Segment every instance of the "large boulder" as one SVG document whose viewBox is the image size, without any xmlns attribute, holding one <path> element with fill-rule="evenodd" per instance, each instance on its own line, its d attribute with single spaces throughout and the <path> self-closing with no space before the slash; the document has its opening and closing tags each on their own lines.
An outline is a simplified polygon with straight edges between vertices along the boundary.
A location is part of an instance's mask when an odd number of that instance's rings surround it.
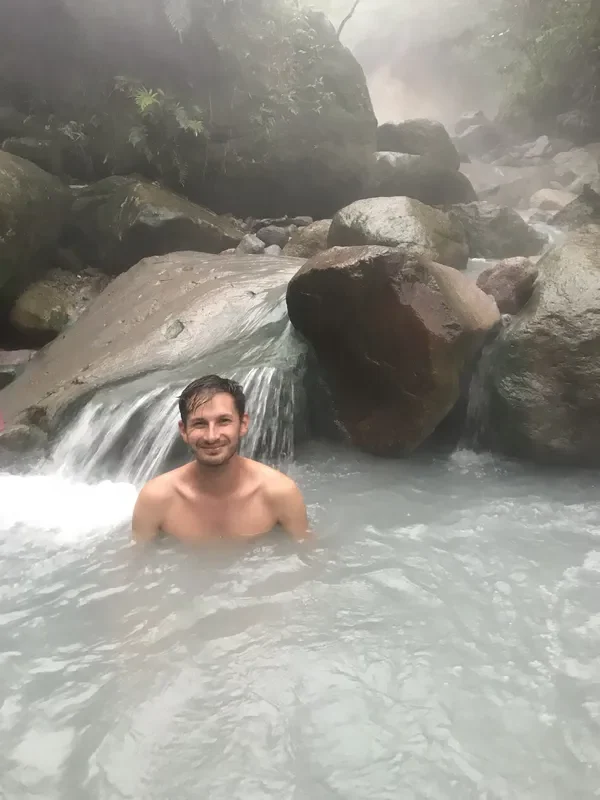
<svg viewBox="0 0 600 800">
<path fill-rule="evenodd" d="M 490 356 L 488 373 L 485 377 L 488 411 L 483 429 L 485 444 L 511 455 L 535 459 L 543 463 L 578 464 L 600 466 L 600 319 L 600 229 L 572 234 L 564 244 L 545 255 L 538 263 L 539 274 L 532 299 L 499 337 Z"/>
<path fill-rule="evenodd" d="M 467 155 L 477 157 L 484 156 L 502 145 L 505 140 L 504 137 L 497 127 L 491 123 L 487 122 L 485 123 L 478 123 L 463 129 L 461 133 L 454 138 L 453 142 L 458 151 Z"/>
<path fill-rule="evenodd" d="M 590 186 L 584 186 L 583 190 L 580 196 L 575 199 L 552 217 L 551 222 L 552 225 L 568 231 L 574 231 L 580 228 L 590 225 L 600 225 L 600 194 L 592 189 Z"/>
<path fill-rule="evenodd" d="M 328 238 L 332 221 L 328 219 L 314 222 L 300 229 L 294 234 L 286 245 L 283 250 L 283 254 L 290 257 L 303 258 L 308 259 L 320 252 L 328 249 Z"/>
<path fill-rule="evenodd" d="M 338 418 L 355 445 L 376 455 L 393 456 L 411 452 L 427 439 L 459 399 L 461 377 L 490 330 L 499 323 L 500 316 L 494 301 L 478 289 L 471 280 L 451 268 L 414 258 L 394 249 L 375 246 L 332 248 L 306 262 L 287 287 L 287 304 L 291 322 L 312 344 L 331 390 Z"/>
<path fill-rule="evenodd" d="M 515 315 L 524 307 L 531 297 L 538 272 L 537 266 L 527 258 L 520 257 L 507 259 L 482 271 L 477 278 L 477 285 L 480 289 L 494 298 L 501 314 Z"/>
<path fill-rule="evenodd" d="M 93 270 L 80 274 L 72 273 L 62 269 L 52 269 L 44 277 L 30 285 L 17 299 L 11 310 L 9 320 L 13 327 L 34 339 L 49 340 L 53 338 L 65 328 L 76 320 L 95 297 L 107 286 L 109 279 L 104 275 Z"/>
<path fill-rule="evenodd" d="M 470 128 L 476 125 L 491 125 L 493 124 L 487 117 L 483 111 L 479 110 L 463 113 L 454 126 L 455 135 L 459 136 Z"/>
<path fill-rule="evenodd" d="M 581 178 L 590 179 L 597 177 L 600 171 L 600 143 L 593 143 L 584 147 L 571 149 L 569 151 L 557 153 L 553 158 L 553 162 L 559 170 L 568 171 L 569 173 Z"/>
<path fill-rule="evenodd" d="M 250 3 L 207 0 L 191 3 L 160 2 L 143 14 L 138 0 L 126 0 L 108 5 L 72 0 L 27 0 L 0 4 L 0 48 L 3 54 L 3 91 L 9 99 L 23 97 L 34 114 L 52 108 L 55 123 L 65 128 L 91 158 L 98 176 L 143 170 L 143 175 L 181 186 L 187 197 L 222 213 L 229 211 L 241 217 L 307 213 L 323 218 L 361 195 L 370 155 L 375 149 L 376 123 L 363 71 L 324 14 L 281 0 L 256 0 Z"/>
<path fill-rule="evenodd" d="M 0 292 L 3 301 L 15 295 L 39 270 L 44 268 L 52 254 L 62 231 L 66 213 L 71 199 L 69 191 L 59 180 L 33 164 L 19 157 L 0 151 Z"/>
<path fill-rule="evenodd" d="M 432 162 L 425 157 L 384 151 L 375 153 L 371 161 L 370 176 L 366 194 L 373 197 L 392 196 L 404 196 L 411 197 L 429 205 L 449 205 L 457 203 L 467 203 L 476 200 L 477 196 L 468 178 L 460 172 Z"/>
<path fill-rule="evenodd" d="M 7 152 L 25 159 L 35 164 L 45 171 L 55 175 L 61 174 L 62 170 L 62 160 L 60 150 L 55 147 L 53 142 L 49 140 L 37 139 L 33 137 L 24 137 L 20 138 L 10 138 L 4 141 L 2 149 Z"/>
<path fill-rule="evenodd" d="M 519 167 L 505 167 L 479 162 L 474 162 L 469 164 L 463 164 L 461 169 L 470 180 L 480 200 L 486 200 L 497 205 L 513 208 L 528 208 L 529 200 L 532 195 L 539 190 L 555 185 L 559 187 L 567 186 L 576 178 L 575 174 L 559 167 L 552 163 L 541 166 Z"/>
<path fill-rule="evenodd" d="M 0 393 L 0 408 L 8 426 L 31 421 L 34 411 L 36 425 L 42 419 L 44 428 L 52 430 L 74 404 L 101 388 L 151 372 L 192 365 L 217 345 L 225 347 L 257 332 L 257 309 L 263 308 L 266 295 L 273 302 L 273 292 L 284 293 L 286 284 L 302 264 L 301 260 L 260 256 L 225 256 L 184 252 L 145 259 L 112 281 L 75 322 L 43 349 L 19 376 Z"/>
<path fill-rule="evenodd" d="M 94 184 L 81 191 L 74 203 L 65 234 L 65 240 L 84 262 L 103 271 L 109 275 L 117 275 L 147 256 L 187 250 L 216 253 L 237 245 L 245 233 L 232 222 L 170 191 L 134 177 L 113 176 Z"/>
<path fill-rule="evenodd" d="M 467 266 L 469 251 L 464 230 L 459 222 L 444 211 L 430 207 L 416 200 L 405 197 L 378 197 L 358 201 L 334 214 L 328 238 L 328 246 L 381 245 L 400 248 L 406 254 L 413 257 L 422 256 L 461 270 Z"/>
<path fill-rule="evenodd" d="M 436 164 L 452 170 L 458 170 L 460 165 L 460 156 L 449 135 L 445 128 L 441 123 L 427 119 L 412 119 L 397 124 L 391 123 L 385 123 L 378 128 L 377 135 L 377 150 L 423 156 L 427 162 Z"/>
<path fill-rule="evenodd" d="M 514 210 L 482 201 L 463 205 L 455 205 L 448 212 L 461 223 L 466 233 L 471 258 L 497 259 L 538 255 L 546 244 L 546 238 L 523 220 L 521 216 Z"/>
</svg>

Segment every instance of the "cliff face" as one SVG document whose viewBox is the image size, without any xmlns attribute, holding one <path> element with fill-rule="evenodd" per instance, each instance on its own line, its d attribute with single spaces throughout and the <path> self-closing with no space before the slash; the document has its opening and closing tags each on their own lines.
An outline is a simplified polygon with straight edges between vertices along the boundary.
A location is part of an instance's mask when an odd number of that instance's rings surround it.
<svg viewBox="0 0 600 800">
<path fill-rule="evenodd" d="M 0 105 L 13 107 L 39 121 L 36 132 L 50 129 L 69 146 L 68 172 L 73 178 L 90 179 L 135 171 L 158 180 L 219 211 L 247 214 L 311 213 L 323 217 L 360 195 L 369 155 L 374 149 L 376 124 L 362 70 L 323 15 L 281 0 L 190 0 L 182 3 L 129 0 L 120 3 L 65 0 L 8 0 L 0 10 Z M 14 130 L 1 132 L 0 137 L 15 136 Z"/>
</svg>

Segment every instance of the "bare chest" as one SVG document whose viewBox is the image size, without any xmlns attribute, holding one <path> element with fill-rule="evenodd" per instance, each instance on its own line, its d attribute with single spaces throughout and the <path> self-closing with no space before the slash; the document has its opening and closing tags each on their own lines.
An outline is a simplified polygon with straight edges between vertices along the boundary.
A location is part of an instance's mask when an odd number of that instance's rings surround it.
<svg viewBox="0 0 600 800">
<path fill-rule="evenodd" d="M 278 520 L 261 493 L 256 493 L 248 497 L 219 499 L 202 496 L 196 497 L 179 495 L 173 499 L 165 513 L 161 526 L 164 533 L 185 541 L 192 541 L 215 538 L 249 539 L 268 533 L 276 525 Z"/>
</svg>

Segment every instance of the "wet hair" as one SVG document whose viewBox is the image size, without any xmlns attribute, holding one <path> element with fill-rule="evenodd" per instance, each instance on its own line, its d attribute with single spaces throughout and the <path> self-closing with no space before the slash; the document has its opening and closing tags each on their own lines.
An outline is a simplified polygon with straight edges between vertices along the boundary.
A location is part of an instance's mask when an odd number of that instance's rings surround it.
<svg viewBox="0 0 600 800">
<path fill-rule="evenodd" d="M 238 382 L 215 375 L 206 375 L 195 380 L 184 389 L 179 398 L 179 409 L 181 418 L 185 426 L 189 415 L 201 405 L 208 401 L 217 394 L 222 393 L 228 394 L 233 398 L 236 409 L 241 419 L 245 412 L 246 400 L 242 386 Z"/>
</svg>

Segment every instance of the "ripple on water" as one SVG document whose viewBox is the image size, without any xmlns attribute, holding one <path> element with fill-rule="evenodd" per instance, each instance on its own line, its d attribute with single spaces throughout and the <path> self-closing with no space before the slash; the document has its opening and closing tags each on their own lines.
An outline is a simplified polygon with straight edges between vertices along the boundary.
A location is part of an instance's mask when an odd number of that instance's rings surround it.
<svg viewBox="0 0 600 800">
<path fill-rule="evenodd" d="M 526 467 L 463 451 L 447 459 L 382 462 L 341 450 L 313 448 L 291 468 L 306 492 L 319 535 L 317 546 L 306 550 L 281 539 L 219 551 L 190 551 L 167 544 L 143 552 L 129 546 L 126 525 L 136 493 L 131 486 L 106 482 L 92 487 L 51 477 L 0 477 L 0 554 L 4 579 L 0 588 L 0 672 L 4 694 L 0 710 L 0 764 L 3 800 L 37 796 L 50 800 L 196 800 L 295 800 L 433 798 L 558 800 L 595 797 L 600 783 L 600 620 L 600 514 L 595 477 L 589 473 L 535 475 Z"/>
</svg>

